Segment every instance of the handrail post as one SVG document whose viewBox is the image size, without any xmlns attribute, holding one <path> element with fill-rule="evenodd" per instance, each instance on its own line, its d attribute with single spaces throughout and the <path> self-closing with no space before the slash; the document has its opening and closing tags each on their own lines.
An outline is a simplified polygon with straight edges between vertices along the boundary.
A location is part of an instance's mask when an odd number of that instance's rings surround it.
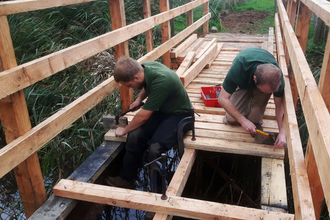
<svg viewBox="0 0 330 220">
<path fill-rule="evenodd" d="M 147 52 L 149 52 L 153 50 L 153 36 L 152 29 L 149 30 L 145 32 L 146 38 L 146 42 Z M 143 0 L 143 10 L 144 18 L 152 17 L 151 16 L 151 7 L 150 0 Z"/>
<path fill-rule="evenodd" d="M 204 36 L 209 33 L 209 21 L 208 21 L 204 23 L 203 26 L 203 36 Z M 209 1 L 205 3 L 203 5 L 203 16 L 209 13 Z"/>
<path fill-rule="evenodd" d="M 164 43 L 171 38 L 170 27 L 170 21 L 167 21 L 161 24 L 162 39 L 162 43 Z M 169 10 L 169 0 L 159 0 L 159 3 L 160 13 L 164 12 Z M 163 64 L 170 68 L 171 62 L 170 55 L 170 51 L 167 51 L 167 52 L 163 54 Z"/>
<path fill-rule="evenodd" d="M 193 10 L 189 10 L 191 11 L 186 12 L 186 23 L 187 27 L 191 25 L 193 22 Z M 186 0 L 186 3 L 188 3 L 192 1 L 193 0 Z"/>
<path fill-rule="evenodd" d="M 43 178 L 37 153 L 34 153 L 28 158 L 14 169 L 16 179 L 23 205 L 25 214 L 28 219 L 46 200 L 46 193 Z M 6 139 L 7 144 L 11 142 L 31 129 L 31 123 L 29 117 L 27 106 L 23 90 L 20 91 L 0 100 L 0 117 Z M 0 31 L 1 35 L 0 40 L 0 64 L 1 62 L 0 71 L 12 68 L 17 66 L 15 55 L 10 33 L 7 17 L 2 15 L 0 18 Z"/>
<path fill-rule="evenodd" d="M 127 25 L 126 24 L 125 9 L 123 0 L 107 0 L 109 1 L 110 11 L 111 22 L 112 26 L 112 30 L 115 30 Z M 130 104 L 133 102 L 133 90 L 128 88 L 124 86 L 122 86 L 119 88 L 121 100 L 121 108 L 123 112 L 129 109 Z M 115 55 L 117 61 L 121 56 L 129 56 L 128 43 L 126 40 L 125 42 L 115 46 Z"/>
</svg>

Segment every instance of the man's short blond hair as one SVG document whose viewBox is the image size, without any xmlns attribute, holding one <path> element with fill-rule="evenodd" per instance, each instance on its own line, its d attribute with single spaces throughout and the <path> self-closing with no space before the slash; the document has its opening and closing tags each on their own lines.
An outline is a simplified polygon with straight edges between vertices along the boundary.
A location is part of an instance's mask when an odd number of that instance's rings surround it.
<svg viewBox="0 0 330 220">
<path fill-rule="evenodd" d="M 142 70 L 143 67 L 135 60 L 129 57 L 123 56 L 119 58 L 115 65 L 114 69 L 114 73 L 113 75 L 116 82 L 126 82 L 133 81 L 134 79 L 134 75 L 138 73 Z"/>
<path fill-rule="evenodd" d="M 268 84 L 273 91 L 277 91 L 281 84 L 282 79 L 282 75 L 281 71 L 276 65 L 268 63 L 269 64 L 262 64 L 258 65 L 254 73 L 254 76 L 256 76 L 257 83 L 255 84 L 259 85 L 263 85 Z"/>
</svg>

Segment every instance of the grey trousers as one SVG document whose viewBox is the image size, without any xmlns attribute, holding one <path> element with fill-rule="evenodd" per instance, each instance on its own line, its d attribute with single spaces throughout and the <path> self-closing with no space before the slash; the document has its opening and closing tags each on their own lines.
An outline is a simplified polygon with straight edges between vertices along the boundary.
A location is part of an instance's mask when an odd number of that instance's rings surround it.
<svg viewBox="0 0 330 220">
<path fill-rule="evenodd" d="M 262 92 L 257 88 L 256 88 L 252 90 L 248 90 L 240 89 L 238 88 L 232 95 L 230 98 L 231 101 L 238 111 L 249 120 L 254 123 L 257 124 L 257 123 L 261 125 L 263 122 L 263 118 L 267 103 L 270 98 L 271 94 L 266 94 Z M 223 122 L 227 124 L 238 124 L 234 118 L 226 112 Z"/>
</svg>

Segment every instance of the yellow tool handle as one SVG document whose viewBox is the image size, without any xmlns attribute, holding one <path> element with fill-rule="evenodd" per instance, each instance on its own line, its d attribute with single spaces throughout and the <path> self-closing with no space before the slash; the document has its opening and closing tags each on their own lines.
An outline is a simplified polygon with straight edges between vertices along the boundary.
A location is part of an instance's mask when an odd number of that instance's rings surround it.
<svg viewBox="0 0 330 220">
<path fill-rule="evenodd" d="M 256 129 L 256 132 L 265 136 L 269 138 L 274 140 L 275 142 L 275 138 L 270 136 L 269 134 L 258 129 Z"/>
</svg>

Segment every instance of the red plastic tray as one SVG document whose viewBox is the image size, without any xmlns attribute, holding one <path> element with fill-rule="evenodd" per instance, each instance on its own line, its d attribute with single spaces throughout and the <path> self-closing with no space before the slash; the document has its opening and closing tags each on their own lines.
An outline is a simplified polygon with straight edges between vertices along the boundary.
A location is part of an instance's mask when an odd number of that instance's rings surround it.
<svg viewBox="0 0 330 220">
<path fill-rule="evenodd" d="M 219 90 L 221 91 L 221 86 L 213 86 L 211 87 L 201 87 L 201 95 L 204 102 L 205 106 L 212 107 L 221 107 L 221 106 L 218 102 L 218 98 L 216 96 L 216 91 Z M 210 97 L 209 99 L 205 97 L 205 95 L 209 95 Z"/>
</svg>

